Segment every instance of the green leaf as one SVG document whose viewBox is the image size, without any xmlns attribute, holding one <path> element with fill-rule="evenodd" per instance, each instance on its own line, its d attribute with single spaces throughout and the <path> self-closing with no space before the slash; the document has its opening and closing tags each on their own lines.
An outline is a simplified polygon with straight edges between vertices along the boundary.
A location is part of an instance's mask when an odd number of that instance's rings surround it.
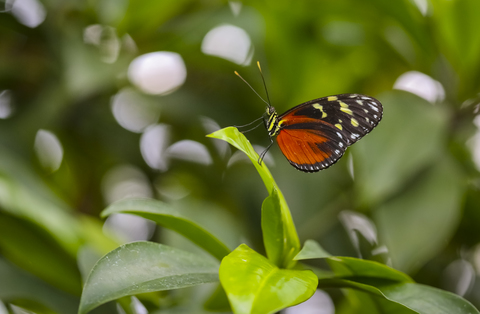
<svg viewBox="0 0 480 314">
<path fill-rule="evenodd" d="M 391 3 L 380 0 L 369 0 L 369 4 L 382 15 L 391 17 L 395 22 L 400 24 L 415 40 L 417 45 L 419 45 L 422 53 L 428 56 L 431 56 L 433 46 L 432 39 L 428 34 L 428 28 L 425 27 L 426 23 L 424 18 L 412 2 L 408 1 L 396 1 Z"/>
<path fill-rule="evenodd" d="M 283 258 L 286 254 L 285 250 L 289 249 L 284 246 L 285 242 L 283 241 L 285 237 L 284 226 L 282 219 L 280 202 L 277 190 L 275 188 L 271 194 L 264 201 L 262 205 L 262 221 L 261 219 L 263 238 L 266 251 L 269 260 L 279 267 L 282 266 Z"/>
<path fill-rule="evenodd" d="M 10 305 L 10 307 L 12 311 L 13 314 L 36 314 L 35 312 L 27 310 L 27 309 L 14 305 Z"/>
<path fill-rule="evenodd" d="M 298 304 L 310 298 L 316 290 L 318 279 L 311 270 L 299 270 L 281 269 L 276 266 L 266 258 L 252 250 L 247 245 L 242 244 L 224 259 L 221 264 L 219 273 L 221 282 L 226 292 L 233 310 L 237 314 L 245 314 L 252 313 L 265 314 L 274 313 L 284 308 Z"/>
<path fill-rule="evenodd" d="M 229 303 L 228 298 L 223 288 L 220 283 L 212 294 L 207 300 L 204 305 L 204 307 L 207 311 L 218 312 L 231 312 L 230 304 Z"/>
<path fill-rule="evenodd" d="M 398 303 L 393 302 L 383 297 L 379 297 L 363 290 L 355 289 L 342 289 L 345 299 L 338 308 L 336 306 L 336 312 L 345 314 L 346 313 L 357 313 L 380 314 L 388 313 L 389 314 L 414 314 L 418 313 Z"/>
<path fill-rule="evenodd" d="M 446 134 L 447 117 L 442 107 L 436 107 L 416 95 L 401 91 L 394 91 L 383 94 L 379 98 L 385 106 L 384 117 L 375 131 L 368 135 L 352 148 L 355 172 L 355 186 L 356 194 L 359 198 L 361 205 L 370 207 L 374 204 L 380 203 L 393 195 L 426 166 L 439 157 L 439 150 L 443 147 Z M 408 127 L 405 126 L 405 121 L 408 121 Z"/>
<path fill-rule="evenodd" d="M 295 256 L 294 260 L 314 259 L 319 258 L 326 258 L 331 256 L 331 254 L 330 254 L 321 247 L 319 243 L 314 240 L 310 239 L 305 242 L 305 243 L 301 251 Z"/>
<path fill-rule="evenodd" d="M 218 281 L 218 265 L 210 260 L 194 254 L 153 242 L 135 242 L 121 246 L 102 257 L 93 268 L 85 284 L 80 304 L 79 314 L 83 314 L 106 302 L 126 296 L 149 292 L 182 288 L 210 282 Z"/>
<path fill-rule="evenodd" d="M 351 288 L 363 291 L 399 304 L 403 306 L 407 309 L 413 310 L 421 314 L 427 314 L 434 313 L 438 314 L 449 313 L 453 314 L 474 313 L 479 313 L 470 303 L 457 295 L 445 291 L 415 283 L 410 277 L 403 273 L 377 262 L 345 257 L 330 257 L 326 259 L 335 274 L 335 278 L 325 278 L 319 280 L 319 287 L 324 288 Z"/>
<path fill-rule="evenodd" d="M 319 286 L 325 288 L 351 288 L 361 290 L 404 306 L 420 314 L 476 314 L 480 313 L 471 303 L 455 294 L 431 287 L 415 283 L 401 282 L 402 283 L 382 280 L 370 280 L 358 277 L 350 280 L 338 279 L 324 279 L 319 281 Z"/>
<path fill-rule="evenodd" d="M 326 259 L 330 267 L 335 274 L 335 277 L 355 277 L 376 278 L 384 280 L 388 280 L 402 282 L 413 282 L 413 280 L 407 275 L 399 271 L 378 262 L 348 257 L 330 257 Z"/>
<path fill-rule="evenodd" d="M 471 303 L 457 295 L 449 292 L 428 286 L 414 283 L 401 283 L 403 284 L 391 285 L 380 288 L 381 292 L 390 300 L 400 303 L 422 314 L 442 314 L 469 313 L 471 314 L 479 312 Z"/>
<path fill-rule="evenodd" d="M 271 193 L 274 187 L 278 188 L 270 172 L 263 161 L 261 165 L 258 163 L 259 155 L 255 151 L 249 142 L 243 134 L 238 131 L 235 127 L 228 127 L 217 131 L 211 134 L 207 135 L 207 137 L 215 138 L 223 140 L 229 143 L 246 154 L 252 162 L 256 168 L 260 175 L 266 187 L 268 192 Z M 279 193 L 281 195 L 280 190 Z"/>
<path fill-rule="evenodd" d="M 448 60 L 449 65 L 453 67 L 458 79 L 456 94 L 461 95 L 458 99 L 462 99 L 463 95 L 473 95 L 478 89 L 478 71 L 471 71 L 480 67 L 480 39 L 476 31 L 480 26 L 480 21 L 477 14 L 480 9 L 480 2 L 473 0 L 465 0 L 461 1 L 431 1 L 433 13 L 431 23 L 433 24 L 431 29 L 441 54 L 445 56 Z"/>
<path fill-rule="evenodd" d="M 12 156 L 8 155 L 7 150 L 0 146 L 2 153 L 0 157 L 0 204 L 1 210 L 8 212 L 16 216 L 29 221 L 50 233 L 62 247 L 74 257 L 82 242 L 79 232 L 79 225 L 74 216 L 70 214 L 67 206 L 54 196 L 46 188 L 28 169 Z"/>
<path fill-rule="evenodd" d="M 81 279 L 75 259 L 65 251 L 63 247 L 45 230 L 30 221 L 16 217 L 0 211 L 0 247 L 2 255 L 9 259 L 17 265 L 42 279 L 56 287 L 75 295 L 79 295 L 81 291 Z"/>
<path fill-rule="evenodd" d="M 230 253 L 230 249 L 213 235 L 198 225 L 186 218 L 182 216 L 176 211 L 163 202 L 151 199 L 126 199 L 112 204 L 101 213 L 102 217 L 117 213 L 123 213 L 134 214 L 151 220 L 186 237 L 194 243 L 201 247 L 218 259 L 220 260 Z"/>
<path fill-rule="evenodd" d="M 206 136 L 219 139 L 226 141 L 245 153 L 250 159 L 260 175 L 269 194 L 271 195 L 276 192 L 278 193 L 278 199 L 281 211 L 284 232 L 285 238 L 283 239 L 284 245 L 282 266 L 288 268 L 293 267 L 294 263 L 293 258 L 300 250 L 300 243 L 290 211 L 282 193 L 264 162 L 260 165 L 258 162 L 259 157 L 245 136 L 233 127 L 227 127 Z"/>
<path fill-rule="evenodd" d="M 446 156 L 434 164 L 427 171 L 407 188 L 402 194 L 381 205 L 374 213 L 374 218 L 379 231 L 380 237 L 385 243 L 388 248 L 392 263 L 395 268 L 405 272 L 412 272 L 416 270 L 443 249 L 453 235 L 460 222 L 462 211 L 462 197 L 464 192 L 465 180 L 454 161 Z"/>
<path fill-rule="evenodd" d="M 355 277 L 364 278 L 369 278 L 393 281 L 394 282 L 414 282 L 409 276 L 399 271 L 388 266 L 375 261 L 366 260 L 350 257 L 329 256 L 315 257 L 317 258 L 325 258 L 333 272 L 333 273 L 326 272 L 323 270 L 315 270 L 316 274 L 318 271 L 318 277 L 322 279 L 341 278 L 351 278 Z M 321 251 L 315 251 L 314 250 L 318 250 L 319 245 L 314 240 L 307 240 L 304 249 L 301 252 L 305 251 L 306 256 L 311 247 L 313 251 L 320 255 L 323 253 L 328 254 L 320 247 Z"/>
<path fill-rule="evenodd" d="M 17 305 L 19 300 L 32 304 L 40 304 L 60 314 L 65 314 L 74 313 L 78 308 L 78 297 L 66 292 L 59 290 L 48 284 L 43 280 L 21 269 L 15 265 L 0 256 L 0 276 L 1 280 L 0 289 L 0 300 L 4 302 L 15 302 Z M 0 304 L 0 313 L 2 313 L 1 308 L 1 301 Z M 41 313 L 45 313 L 48 311 L 42 311 Z"/>
</svg>

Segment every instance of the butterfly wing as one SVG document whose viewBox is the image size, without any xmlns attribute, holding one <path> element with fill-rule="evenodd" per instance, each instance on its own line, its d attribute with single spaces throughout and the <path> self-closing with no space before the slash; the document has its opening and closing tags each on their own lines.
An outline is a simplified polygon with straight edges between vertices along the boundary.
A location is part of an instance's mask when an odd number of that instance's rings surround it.
<svg viewBox="0 0 480 314">
<path fill-rule="evenodd" d="M 298 105 L 279 116 L 279 130 L 277 136 L 277 142 L 282 152 L 290 163 L 299 170 L 306 172 L 315 172 L 327 168 L 336 162 L 344 153 L 347 147 L 351 145 L 368 133 L 378 124 L 382 117 L 383 108 L 380 102 L 374 98 L 358 94 L 341 94 L 317 99 Z"/>
</svg>

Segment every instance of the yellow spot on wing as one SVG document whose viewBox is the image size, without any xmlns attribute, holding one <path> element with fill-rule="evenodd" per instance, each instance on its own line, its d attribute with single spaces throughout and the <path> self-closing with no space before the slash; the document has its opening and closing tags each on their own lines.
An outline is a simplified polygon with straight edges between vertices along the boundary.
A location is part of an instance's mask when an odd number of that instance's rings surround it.
<svg viewBox="0 0 480 314">
<path fill-rule="evenodd" d="M 338 101 L 341 107 L 340 106 L 340 110 L 350 115 L 352 115 L 353 114 L 351 110 L 350 110 L 348 105 L 341 101 Z"/>
<path fill-rule="evenodd" d="M 334 101 L 338 100 L 338 97 L 336 96 L 330 96 L 326 99 L 329 101 Z"/>
<path fill-rule="evenodd" d="M 335 128 L 336 127 L 341 130 L 343 130 L 342 125 L 340 124 L 335 124 Z"/>
<path fill-rule="evenodd" d="M 358 121 L 354 118 L 351 119 L 351 123 L 354 127 L 358 127 L 359 124 Z"/>
<path fill-rule="evenodd" d="M 317 103 L 316 103 L 312 105 L 314 108 L 319 109 L 322 113 L 322 118 L 324 118 L 328 115 L 323 111 L 323 106 Z"/>
</svg>

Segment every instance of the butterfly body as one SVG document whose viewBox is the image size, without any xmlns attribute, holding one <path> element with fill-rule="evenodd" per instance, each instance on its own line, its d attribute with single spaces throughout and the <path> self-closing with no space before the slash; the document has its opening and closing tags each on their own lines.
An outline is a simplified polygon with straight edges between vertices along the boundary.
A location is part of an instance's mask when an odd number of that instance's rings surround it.
<svg viewBox="0 0 480 314">
<path fill-rule="evenodd" d="M 327 168 L 332 165 L 342 157 L 346 149 L 376 127 L 383 115 L 383 108 L 380 102 L 374 98 L 359 94 L 343 94 L 325 97 L 306 102 L 294 107 L 279 116 L 274 107 L 268 105 L 264 118 L 265 126 L 271 139 L 275 137 L 282 152 L 292 166 L 303 172 L 316 172 Z"/>
</svg>

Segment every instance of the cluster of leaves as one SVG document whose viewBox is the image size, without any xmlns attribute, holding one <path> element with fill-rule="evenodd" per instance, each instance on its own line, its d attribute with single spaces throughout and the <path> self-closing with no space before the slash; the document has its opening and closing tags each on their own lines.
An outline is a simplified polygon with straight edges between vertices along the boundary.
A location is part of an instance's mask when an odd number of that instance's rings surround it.
<svg viewBox="0 0 480 314">
<path fill-rule="evenodd" d="M 313 240 L 307 240 L 302 249 L 286 201 L 265 164 L 258 164 L 258 155 L 245 137 L 234 128 L 225 128 L 209 136 L 225 140 L 245 153 L 256 167 L 269 193 L 262 206 L 262 229 L 267 258 L 243 244 L 231 252 L 224 244 L 207 231 L 177 213 L 159 201 L 135 199 L 121 201 L 108 207 L 102 215 L 106 216 L 116 213 L 129 213 L 150 219 L 165 227 L 176 231 L 201 247 L 221 261 L 219 269 L 217 263 L 203 257 L 164 245 L 150 242 L 136 242 L 123 245 L 102 257 L 93 268 L 86 282 L 78 314 L 84 314 L 101 304 L 122 297 L 136 294 L 187 287 L 217 281 L 218 277 L 235 314 L 270 314 L 305 301 L 313 295 L 317 287 L 326 288 L 350 288 L 369 293 L 373 297 L 388 300 L 379 307 L 398 313 L 480 313 L 469 302 L 454 294 L 415 283 L 409 276 L 377 262 L 345 257 L 332 257 Z M 325 258 L 333 272 L 320 271 L 316 274 L 305 265 L 299 265 L 298 260 Z M 226 302 L 220 298 L 225 295 L 217 291 L 215 297 L 209 300 L 207 308 L 219 309 Z"/>
</svg>

